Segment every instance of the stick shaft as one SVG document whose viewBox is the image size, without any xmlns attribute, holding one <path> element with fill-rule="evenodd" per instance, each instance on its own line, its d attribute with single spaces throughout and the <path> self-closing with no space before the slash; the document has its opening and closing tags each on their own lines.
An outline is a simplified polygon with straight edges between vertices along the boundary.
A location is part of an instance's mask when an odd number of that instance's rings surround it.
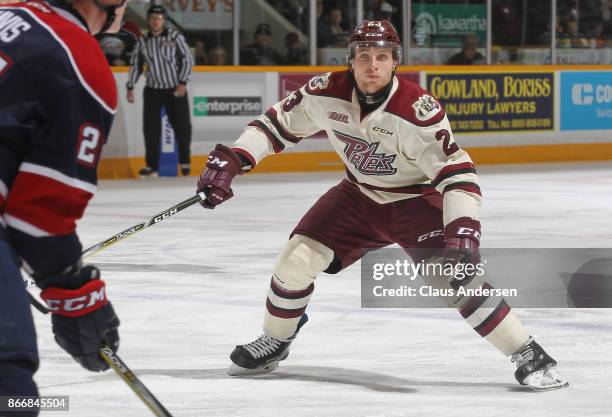
<svg viewBox="0 0 612 417">
<path fill-rule="evenodd" d="M 86 249 L 82 254 L 83 258 L 88 257 L 105 249 L 112 245 L 117 243 L 145 229 L 162 221 L 187 208 L 205 199 L 205 195 L 201 192 L 161 212 L 142 222 L 124 230 L 119 233 Z"/>
<path fill-rule="evenodd" d="M 119 356 L 108 347 L 104 347 L 100 349 L 100 355 L 134 392 L 157 417 L 172 417 L 171 415 L 159 401 L 138 378 L 119 357 Z"/>
<path fill-rule="evenodd" d="M 85 258 L 101 251 L 145 229 L 162 221 L 191 206 L 204 200 L 207 197 L 203 191 L 155 215 L 150 218 L 90 247 L 82 252 L 82 257 Z M 25 277 L 24 282 L 28 289 L 28 294 L 31 304 L 42 313 L 47 314 L 49 311 L 46 305 L 40 298 L 40 290 L 29 286 L 35 284 L 30 277 Z"/>
</svg>

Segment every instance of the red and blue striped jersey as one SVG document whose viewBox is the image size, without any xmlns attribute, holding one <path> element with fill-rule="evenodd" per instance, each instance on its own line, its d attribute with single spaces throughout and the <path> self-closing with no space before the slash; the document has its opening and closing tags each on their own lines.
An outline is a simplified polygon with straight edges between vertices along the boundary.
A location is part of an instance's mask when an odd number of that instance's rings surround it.
<svg viewBox="0 0 612 417">
<path fill-rule="evenodd" d="M 113 75 L 97 42 L 89 32 L 85 22 L 74 10 L 63 8 L 49 2 L 29 2 L 0 5 L 0 226 L 7 229 L 11 242 L 20 256 L 38 272 L 54 272 L 79 259 L 81 247 L 75 232 L 76 224 L 96 190 L 97 180 L 96 170 L 102 147 L 108 137 L 117 104 L 117 91 Z"/>
</svg>

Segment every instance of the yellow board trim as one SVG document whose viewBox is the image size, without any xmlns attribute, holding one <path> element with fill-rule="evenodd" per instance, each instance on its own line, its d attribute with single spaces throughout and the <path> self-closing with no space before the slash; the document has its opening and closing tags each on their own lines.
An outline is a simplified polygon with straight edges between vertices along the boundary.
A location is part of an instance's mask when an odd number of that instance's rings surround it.
<svg viewBox="0 0 612 417">
<path fill-rule="evenodd" d="M 545 163 L 612 160 L 612 143 L 581 143 L 579 144 L 553 144 L 498 147 L 478 147 L 466 149 L 474 161 L 476 165 L 505 164 Z M 344 165 L 334 151 L 322 152 L 282 153 L 264 159 L 252 172 L 256 173 L 305 172 L 344 170 Z M 137 178 L 138 170 L 145 165 L 143 156 L 131 158 L 110 158 L 101 160 L 98 170 L 99 179 L 118 179 Z M 192 159 L 192 176 L 199 175 L 207 159 L 207 155 L 194 155 Z"/>
</svg>

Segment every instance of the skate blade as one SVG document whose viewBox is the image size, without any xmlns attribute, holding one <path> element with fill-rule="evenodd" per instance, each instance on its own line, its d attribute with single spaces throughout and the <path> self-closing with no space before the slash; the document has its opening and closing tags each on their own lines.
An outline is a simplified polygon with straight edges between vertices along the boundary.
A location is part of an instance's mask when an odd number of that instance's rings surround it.
<svg viewBox="0 0 612 417">
<path fill-rule="evenodd" d="M 231 376 L 256 375 L 260 374 L 269 373 L 275 370 L 279 366 L 279 362 L 275 361 L 268 364 L 260 368 L 250 369 L 241 367 L 233 363 L 230 366 L 227 371 L 228 375 Z"/>
<path fill-rule="evenodd" d="M 563 378 L 554 366 L 544 371 L 540 371 L 528 376 L 525 380 L 525 384 L 535 391 L 547 391 L 569 387 L 569 382 Z"/>
</svg>

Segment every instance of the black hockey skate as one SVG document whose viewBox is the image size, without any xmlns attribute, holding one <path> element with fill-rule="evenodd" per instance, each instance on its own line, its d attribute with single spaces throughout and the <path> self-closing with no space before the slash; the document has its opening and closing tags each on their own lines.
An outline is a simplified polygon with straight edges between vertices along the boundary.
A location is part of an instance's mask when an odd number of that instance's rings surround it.
<svg viewBox="0 0 612 417">
<path fill-rule="evenodd" d="M 275 338 L 271 337 L 264 333 L 251 343 L 236 346 L 230 356 L 232 363 L 227 372 L 231 376 L 261 374 L 271 372 L 277 368 L 280 362 L 288 357 L 290 345 L 297 335 L 302 326 L 308 321 L 308 316 L 303 314 L 299 322 L 296 330 L 292 337 L 286 341 L 282 341 Z"/>
<path fill-rule="evenodd" d="M 159 176 L 158 172 L 154 170 L 150 167 L 144 167 L 146 168 L 142 168 L 139 172 L 139 175 L 140 179 L 158 178 Z"/>
<path fill-rule="evenodd" d="M 512 355 L 511 361 L 516 363 L 517 367 L 515 373 L 515 377 L 521 385 L 527 385 L 531 388 L 538 391 L 542 391 L 563 388 L 569 386 L 569 382 L 562 377 L 557 370 L 557 362 L 544 351 L 541 346 L 537 344 L 533 338 L 530 338 L 526 346 L 518 352 Z"/>
</svg>

